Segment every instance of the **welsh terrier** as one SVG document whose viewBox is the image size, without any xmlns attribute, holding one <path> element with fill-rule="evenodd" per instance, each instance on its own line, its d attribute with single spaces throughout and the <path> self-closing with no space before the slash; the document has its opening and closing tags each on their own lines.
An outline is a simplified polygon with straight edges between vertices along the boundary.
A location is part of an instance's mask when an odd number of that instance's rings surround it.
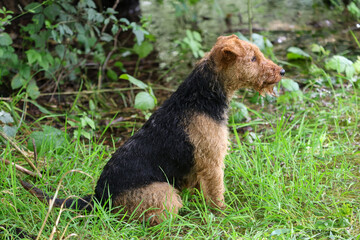
<svg viewBox="0 0 360 240">
<path fill-rule="evenodd" d="M 230 101 L 235 91 L 241 88 L 252 88 L 262 95 L 266 93 L 274 95 L 273 88 L 286 71 L 266 58 L 255 45 L 241 40 L 235 35 L 219 37 L 213 48 L 198 63 L 192 72 L 179 87 L 175 93 L 162 105 L 136 133 L 115 152 L 104 168 L 95 188 L 95 194 L 87 196 L 82 199 L 56 199 L 55 206 L 63 205 L 68 208 L 91 210 L 93 201 L 97 201 L 106 206 L 110 199 L 113 206 L 121 206 L 126 211 L 138 217 L 142 216 L 153 225 L 162 222 L 169 214 L 176 214 L 182 206 L 182 201 L 178 191 L 187 188 L 196 188 L 202 191 L 207 202 L 214 207 L 221 209 L 225 208 L 224 195 L 224 160 L 227 150 L 228 142 L 227 113 Z M 22 185 L 41 200 L 48 202 L 51 198 L 39 189 L 35 188 L 30 184 L 22 181 Z"/>
</svg>

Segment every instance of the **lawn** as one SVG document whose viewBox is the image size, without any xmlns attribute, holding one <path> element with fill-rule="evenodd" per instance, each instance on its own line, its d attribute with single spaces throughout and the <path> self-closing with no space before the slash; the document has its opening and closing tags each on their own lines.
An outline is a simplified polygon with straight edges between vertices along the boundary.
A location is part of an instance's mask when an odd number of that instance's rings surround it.
<svg viewBox="0 0 360 240">
<path fill-rule="evenodd" d="M 202 194 L 185 191 L 182 194 L 184 205 L 177 218 L 168 220 L 155 227 L 133 220 L 124 220 L 124 215 L 120 213 L 115 214 L 98 206 L 90 213 L 61 209 L 50 209 L 21 187 L 19 179 L 24 179 L 51 194 L 59 187 L 58 195 L 65 198 L 72 195 L 79 196 L 92 193 L 102 168 L 115 148 L 104 144 L 94 135 L 91 140 L 85 140 L 79 136 L 73 139 L 66 137 L 69 126 L 68 120 L 64 122 L 59 135 L 50 134 L 38 149 L 36 160 L 37 167 L 41 170 L 43 177 L 39 179 L 26 175 L 5 164 L 1 164 L 0 225 L 2 238 L 35 238 L 39 233 L 40 239 L 54 238 L 59 239 L 71 238 L 86 239 L 143 239 L 148 238 L 223 239 L 358 239 L 360 232 L 359 212 L 360 208 L 360 189 L 359 108 L 359 91 L 355 84 L 349 82 L 325 87 L 316 84 L 310 85 L 304 90 L 300 100 L 289 92 L 282 92 L 277 101 L 254 104 L 248 103 L 251 121 L 235 123 L 231 117 L 228 125 L 231 133 L 225 172 L 226 191 L 225 197 L 228 208 L 221 212 L 205 206 Z M 1 153 L 1 158 L 26 167 L 25 157 L 14 146 L 23 148 L 28 141 L 25 129 L 18 141 L 12 144 L 7 141 Z M 29 155 L 29 159 L 34 159 L 34 155 Z M 247 93 L 241 92 L 239 97 Z"/>
</svg>

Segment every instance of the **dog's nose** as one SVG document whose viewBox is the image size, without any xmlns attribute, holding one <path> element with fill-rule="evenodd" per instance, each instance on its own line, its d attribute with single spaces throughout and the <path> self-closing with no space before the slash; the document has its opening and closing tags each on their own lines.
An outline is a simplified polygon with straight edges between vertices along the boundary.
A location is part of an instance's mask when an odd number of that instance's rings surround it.
<svg viewBox="0 0 360 240">
<path fill-rule="evenodd" d="M 285 75 L 285 70 L 283 69 L 280 70 L 280 75 L 283 76 Z"/>
</svg>

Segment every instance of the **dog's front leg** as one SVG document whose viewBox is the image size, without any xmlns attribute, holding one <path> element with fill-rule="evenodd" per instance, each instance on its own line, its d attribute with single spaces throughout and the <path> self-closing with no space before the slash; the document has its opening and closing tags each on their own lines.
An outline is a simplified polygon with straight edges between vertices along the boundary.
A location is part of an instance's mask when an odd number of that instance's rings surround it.
<svg viewBox="0 0 360 240">
<path fill-rule="evenodd" d="M 207 202 L 213 206 L 220 209 L 224 209 L 226 206 L 224 200 L 224 190 L 225 192 L 224 184 L 223 179 L 224 181 L 224 176 L 223 167 L 219 166 L 215 168 L 210 168 L 204 169 L 198 172 L 198 180 L 201 189 Z"/>
</svg>

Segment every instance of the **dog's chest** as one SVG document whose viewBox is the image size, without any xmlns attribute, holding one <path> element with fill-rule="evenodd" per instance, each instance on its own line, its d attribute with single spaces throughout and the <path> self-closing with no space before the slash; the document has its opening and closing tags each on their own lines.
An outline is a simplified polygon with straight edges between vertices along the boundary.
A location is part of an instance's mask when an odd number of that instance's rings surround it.
<svg viewBox="0 0 360 240">
<path fill-rule="evenodd" d="M 203 171 L 208 171 L 215 168 L 224 168 L 224 159 L 227 151 L 228 141 L 228 130 L 226 125 L 226 121 L 220 122 L 214 120 L 208 116 L 204 114 L 199 114 L 194 116 L 193 116 L 186 130 L 190 141 L 194 148 L 194 166 L 189 175 L 185 178 L 186 187 L 192 187 L 196 185 L 197 179 L 196 173 Z"/>
</svg>

